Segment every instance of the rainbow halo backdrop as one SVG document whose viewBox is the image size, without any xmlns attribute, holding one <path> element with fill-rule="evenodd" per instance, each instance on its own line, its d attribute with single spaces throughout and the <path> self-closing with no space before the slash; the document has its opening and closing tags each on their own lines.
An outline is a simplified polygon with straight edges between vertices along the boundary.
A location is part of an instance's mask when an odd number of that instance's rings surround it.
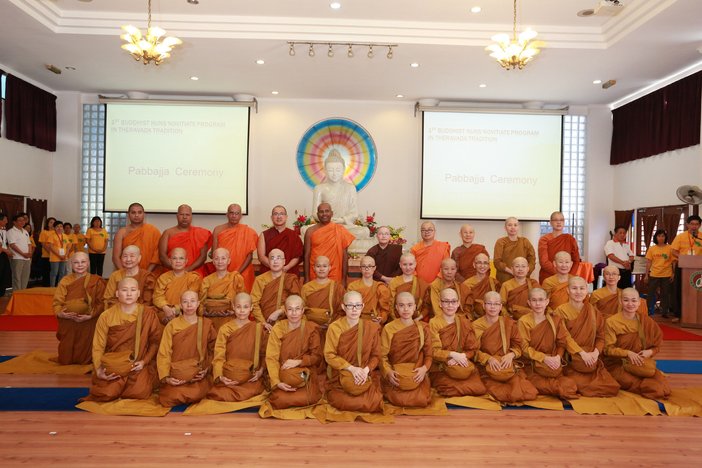
<svg viewBox="0 0 702 468">
<path fill-rule="evenodd" d="M 324 161 L 332 149 L 337 149 L 346 162 L 344 178 L 355 185 L 357 191 L 361 191 L 369 182 L 372 178 L 377 165 L 377 154 L 375 144 L 369 133 L 359 123 L 343 118 L 330 118 L 318 122 L 313 125 L 305 132 L 298 145 L 296 158 L 298 170 L 304 181 L 312 188 L 324 180 Z"/>
</svg>

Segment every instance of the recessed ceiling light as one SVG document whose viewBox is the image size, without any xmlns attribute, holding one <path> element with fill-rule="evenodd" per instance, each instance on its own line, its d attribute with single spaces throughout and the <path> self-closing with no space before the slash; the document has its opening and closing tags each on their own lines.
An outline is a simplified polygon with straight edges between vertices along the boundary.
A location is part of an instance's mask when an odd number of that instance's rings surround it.
<svg viewBox="0 0 702 468">
<path fill-rule="evenodd" d="M 596 79 L 598 80 L 594 80 L 593 83 L 594 84 L 601 84 L 602 82 L 602 80 Z"/>
<path fill-rule="evenodd" d="M 397 93 L 396 98 L 404 98 L 404 95 L 402 94 L 398 94 Z"/>
<path fill-rule="evenodd" d="M 409 65 L 413 68 L 417 68 L 421 65 L 419 63 L 415 62 L 414 62 Z"/>
<path fill-rule="evenodd" d="M 330 8 L 335 10 L 339 10 L 341 7 L 341 3 L 339 2 L 331 2 L 330 4 Z"/>
<path fill-rule="evenodd" d="M 478 86 L 481 88 L 486 88 L 487 86 L 487 85 L 483 83 Z"/>
<path fill-rule="evenodd" d="M 190 80 L 194 81 L 198 81 L 199 79 L 200 78 L 196 76 L 192 76 L 191 75 Z"/>
<path fill-rule="evenodd" d="M 199 0 L 187 0 L 187 3 L 195 5 L 199 4 Z"/>
<path fill-rule="evenodd" d="M 278 95 L 279 93 L 279 91 L 275 91 L 275 90 L 270 93 L 273 95 Z"/>
<path fill-rule="evenodd" d="M 479 6 L 475 6 L 470 9 L 471 13 L 472 13 L 476 14 L 481 12 L 481 7 Z"/>
<path fill-rule="evenodd" d="M 261 65 L 265 64 L 265 61 L 262 59 L 258 59 L 257 61 L 256 59 L 256 64 Z"/>
<path fill-rule="evenodd" d="M 67 70 L 74 71 L 76 70 L 76 67 L 72 66 L 65 66 L 66 71 Z"/>
</svg>

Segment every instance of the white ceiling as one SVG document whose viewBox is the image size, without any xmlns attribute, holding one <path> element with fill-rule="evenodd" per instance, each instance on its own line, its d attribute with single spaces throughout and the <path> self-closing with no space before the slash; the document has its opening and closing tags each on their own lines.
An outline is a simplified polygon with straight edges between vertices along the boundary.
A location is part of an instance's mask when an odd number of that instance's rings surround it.
<svg viewBox="0 0 702 468">
<path fill-rule="evenodd" d="M 519 29 L 531 26 L 547 44 L 540 55 L 523 71 L 504 71 L 484 51 L 494 33 L 512 31 L 512 0 L 340 0 L 342 7 L 338 12 L 329 8 L 329 0 L 201 0 L 198 6 L 182 0 L 153 0 L 153 23 L 184 40 L 184 45 L 176 48 L 172 57 L 160 67 L 141 65 L 120 49 L 120 25 L 131 23 L 146 28 L 146 0 L 0 0 L 0 63 L 55 90 L 107 93 L 134 91 L 165 94 L 211 95 L 249 94 L 269 98 L 273 90 L 279 91 L 278 98 L 318 99 L 393 100 L 400 93 L 408 102 L 421 98 L 463 101 L 509 102 L 540 101 L 555 104 L 603 104 L 612 102 L 680 70 L 702 61 L 702 0 L 622 0 L 624 7 L 616 17 L 577 17 L 576 12 L 597 6 L 598 0 L 519 0 L 518 6 Z M 335 47 L 335 57 L 327 58 L 326 47 L 317 47 L 315 58 L 308 57 L 306 47 L 298 45 L 296 56 L 289 56 L 287 41 L 377 42 L 398 44 L 392 60 L 385 59 L 386 49 L 377 50 L 373 60 L 366 57 L 367 50 L 357 50 L 354 59 L 346 58 L 346 46 Z M 617 80 L 617 85 L 607 90 L 591 83 L 595 80 Z M 60 76 L 46 70 L 44 64 L 53 64 L 64 70 Z M 470 6 L 482 6 L 480 14 L 471 14 Z M 410 68 L 411 61 L 420 63 L 420 68 Z M 256 65 L 256 59 L 265 59 L 265 65 Z"/>
</svg>

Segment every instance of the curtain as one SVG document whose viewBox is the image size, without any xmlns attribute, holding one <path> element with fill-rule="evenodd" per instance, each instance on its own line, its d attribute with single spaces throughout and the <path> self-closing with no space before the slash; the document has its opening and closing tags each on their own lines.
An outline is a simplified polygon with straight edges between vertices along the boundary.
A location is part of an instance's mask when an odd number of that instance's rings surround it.
<svg viewBox="0 0 702 468">
<path fill-rule="evenodd" d="M 678 227 L 680 222 L 681 212 L 677 211 L 678 212 L 668 212 L 664 213 L 664 224 L 663 228 L 666 229 L 668 236 L 669 243 L 671 243 L 677 234 Z"/>
<path fill-rule="evenodd" d="M 610 164 L 615 165 L 699 144 L 702 107 L 702 70 L 618 108 L 613 111 L 613 130 L 610 157 Z"/>
<path fill-rule="evenodd" d="M 26 201 L 27 210 L 32 226 L 32 231 L 34 239 L 38 244 L 38 238 L 40 233 L 44 226 L 47 215 L 47 200 L 35 199 L 28 198 Z"/>
<path fill-rule="evenodd" d="M 0 104 L 0 129 L 2 125 L 2 123 L 3 105 L 1 101 Z M 0 77 L 4 75 L 5 75 L 5 73 L 1 68 L 0 70 Z M 1 138 L 1 134 L 0 136 Z"/>
<path fill-rule="evenodd" d="M 56 96 L 18 78 L 8 73 L 6 81 L 5 118 L 6 122 L 6 135 L 7 139 L 31 145 L 41 149 L 52 151 L 56 151 Z"/>
<path fill-rule="evenodd" d="M 621 211 L 615 211 L 615 221 L 614 226 L 621 226 L 625 227 L 628 231 L 631 226 L 632 215 L 634 210 L 625 210 Z"/>
<path fill-rule="evenodd" d="M 23 211 L 24 205 L 24 197 L 19 195 L 3 194 L 0 193 L 0 213 L 7 215 L 8 219 L 8 224 L 7 229 L 12 228 L 11 220 L 12 216 Z"/>
<path fill-rule="evenodd" d="M 652 238 L 655 226 L 658 221 L 658 215 L 643 215 L 641 216 L 643 239 L 644 245 L 648 246 L 652 243 Z M 659 228 L 663 228 L 663 226 L 660 226 L 661 223 L 659 223 Z"/>
</svg>

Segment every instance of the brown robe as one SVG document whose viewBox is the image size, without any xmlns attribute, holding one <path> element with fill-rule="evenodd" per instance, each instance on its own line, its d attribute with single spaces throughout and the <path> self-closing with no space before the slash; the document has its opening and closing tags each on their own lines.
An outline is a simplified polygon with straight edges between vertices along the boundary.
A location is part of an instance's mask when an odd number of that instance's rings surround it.
<svg viewBox="0 0 702 468">
<path fill-rule="evenodd" d="M 475 243 L 467 248 L 465 246 L 461 245 L 455 248 L 451 254 L 451 258 L 456 261 L 458 270 L 457 275 L 457 280 L 463 281 L 475 275 L 476 271 L 473 265 L 476 256 L 481 253 L 486 254 L 489 258 L 489 254 L 484 245 Z"/>
<path fill-rule="evenodd" d="M 478 348 L 478 344 L 470 319 L 456 314 L 455 320 L 460 322 L 460 343 L 455 322 L 447 325 L 440 329 L 438 333 L 440 340 L 440 349 L 437 349 L 436 342 L 432 339 L 434 347 L 433 354 L 434 363 L 431 370 L 431 385 L 444 397 L 474 396 L 486 395 L 487 391 L 481 379 L 477 368 L 467 379 L 459 380 L 449 377 L 441 367 L 441 363 L 445 363 L 449 358 L 449 352 L 460 352 L 465 353 L 469 361 L 472 361 Z M 429 327 L 433 327 L 433 321 Z M 437 316 L 434 320 L 439 320 Z"/>
<path fill-rule="evenodd" d="M 177 386 L 161 383 L 159 394 L 159 401 L 162 406 L 169 407 L 197 402 L 204 398 L 210 388 L 211 382 L 210 370 L 208 375 L 200 381 L 187 383 Z M 197 322 L 189 327 L 173 335 L 171 362 L 196 358 L 200 358 L 197 346 Z M 216 332 L 212 323 L 209 319 L 203 317 L 202 343 L 204 350 L 204 359 L 201 363 L 202 369 L 209 369 L 212 361 L 214 344 L 216 339 Z"/>
<path fill-rule="evenodd" d="M 601 313 L 592 306 L 586 302 L 575 319 L 570 320 L 565 317 L 564 311 L 573 307 L 566 303 L 555 310 L 554 314 L 563 317 L 567 328 L 575 342 L 586 352 L 592 352 L 596 347 L 600 354 L 595 371 L 588 373 L 577 372 L 569 365 L 564 370 L 565 374 L 576 382 L 580 394 L 587 397 L 606 397 L 617 396 L 620 386 L 605 368 L 603 360 L 604 344 L 604 327 L 605 321 Z"/>
<path fill-rule="evenodd" d="M 152 305 L 152 298 L 157 279 L 154 274 L 144 269 L 140 268 L 138 272 L 133 278 L 137 280 L 140 293 L 138 303 L 150 306 Z M 125 277 L 124 270 L 117 270 L 110 275 L 104 295 L 105 305 L 104 309 L 106 310 L 118 303 L 115 293 L 116 293 L 118 283 Z"/>
<path fill-rule="evenodd" d="M 241 382 L 233 387 L 229 387 L 218 381 L 212 386 L 207 394 L 207 399 L 229 402 L 238 402 L 247 400 L 264 392 L 264 387 L 265 377 L 263 374 L 259 379 L 253 382 Z M 253 321 L 234 331 L 227 339 L 226 352 L 226 360 L 239 359 L 248 360 L 253 362 L 255 349 L 256 327 L 256 322 Z M 268 338 L 268 333 L 265 328 L 262 328 L 259 350 L 259 366 L 265 366 L 265 355 Z"/>
<path fill-rule="evenodd" d="M 336 349 L 337 356 L 358 367 L 363 368 L 367 366 L 370 370 L 369 377 L 372 383 L 369 388 L 361 394 L 356 396 L 351 395 L 342 388 L 339 380 L 340 372 L 329 364 L 328 369 L 328 377 L 326 385 L 326 397 L 329 404 L 335 408 L 344 411 L 352 411 L 370 413 L 382 411 L 383 395 L 381 391 L 380 380 L 380 375 L 377 370 L 380 360 L 380 326 L 376 323 L 365 320 L 360 320 L 359 324 L 341 333 Z M 357 363 L 358 327 L 363 326 L 363 335 L 361 357 L 361 362 Z"/>
<path fill-rule="evenodd" d="M 284 306 L 285 301 L 289 295 L 299 295 L 301 291 L 300 280 L 299 276 L 287 273 L 284 273 L 280 276 L 272 280 L 264 286 L 258 306 L 265 322 L 271 314 L 280 307 Z M 282 295 L 280 299 L 280 303 L 277 302 L 280 281 L 284 281 Z M 286 315 L 282 314 L 278 320 L 284 319 Z"/>
<path fill-rule="evenodd" d="M 500 292 L 501 283 L 487 274 L 483 279 L 476 282 L 475 281 L 471 281 L 473 277 L 466 280 L 463 284 L 467 286 L 468 289 L 465 303 L 468 310 L 471 314 L 473 319 L 483 316 L 485 314 L 484 305 L 484 297 L 487 292 L 493 291 Z"/>
<path fill-rule="evenodd" d="M 382 282 L 374 281 L 372 286 L 367 287 L 361 278 L 349 284 L 347 290 L 360 292 L 364 303 L 364 308 L 362 312 L 362 319 L 371 320 L 375 317 L 380 319 L 380 324 L 385 324 L 388 320 L 390 309 L 391 298 L 389 288 Z"/>
<path fill-rule="evenodd" d="M 609 292 L 605 288 L 601 288 L 593 293 L 590 297 L 590 302 L 603 316 L 604 321 L 611 316 L 619 312 L 620 306 L 619 298 L 620 292 L 618 289 L 617 293 L 611 293 L 603 297 L 602 296 L 605 292 Z M 597 300 L 598 297 L 601 297 Z"/>
<path fill-rule="evenodd" d="M 327 316 L 327 320 L 314 320 L 318 325 L 323 326 L 345 315 L 341 307 L 345 291 L 343 285 L 337 281 L 330 280 L 327 284 L 318 289 L 307 285 L 314 285 L 314 282 L 310 282 L 302 286 L 301 296 L 305 305 L 305 315 L 309 321 L 314 317 L 319 317 L 322 313 Z M 330 298 L 330 288 L 334 287 Z"/>
<path fill-rule="evenodd" d="M 527 282 L 524 284 L 510 290 L 507 294 L 506 301 L 503 307 L 503 311 L 514 319 L 517 320 L 523 316 L 532 312 L 527 303 L 529 290 L 535 287 L 539 287 L 539 283 L 531 278 L 527 278 Z"/>
<path fill-rule="evenodd" d="M 545 280 L 542 284 L 542 288 L 545 290 L 549 297 L 549 303 L 548 307 L 552 310 L 554 310 L 561 305 L 568 303 L 569 299 L 567 290 L 568 286 L 568 281 L 563 282 L 559 282 L 557 276 L 553 275 Z"/>
<path fill-rule="evenodd" d="M 424 346 L 419 349 L 420 341 L 418 329 L 414 323 L 396 332 L 392 337 L 387 358 L 390 365 L 405 363 L 415 363 L 415 368 L 424 365 L 430 370 L 432 362 L 432 345 L 428 326 L 422 322 L 416 322 L 424 328 Z M 386 378 L 382 379 L 382 387 L 386 398 L 391 404 L 401 407 L 427 407 L 431 401 L 431 385 L 428 371 L 426 376 L 416 389 L 404 391 L 392 385 Z"/>
<path fill-rule="evenodd" d="M 421 315 L 424 321 L 427 322 L 429 315 L 428 307 L 423 300 L 428 296 L 429 284 L 417 276 L 415 276 L 412 282 L 400 282 L 402 277 L 397 277 L 391 281 L 390 287 L 391 293 L 391 309 L 389 321 L 399 318 L 395 306 L 395 299 L 397 295 L 402 292 L 408 292 L 412 294 L 415 300 L 416 310 L 413 318 L 417 318 Z M 400 284 L 395 286 L 396 282 Z"/>
<path fill-rule="evenodd" d="M 224 312 L 230 312 L 232 309 L 232 301 L 237 294 L 245 291 L 244 279 L 238 271 L 229 272 L 222 278 L 217 278 L 217 272 L 208 275 L 203 281 L 200 288 L 200 299 L 203 316 L 209 317 L 217 331 L 234 316 L 233 312 L 227 316 L 209 315 Z"/>
<path fill-rule="evenodd" d="M 76 279 L 66 285 L 66 294 L 64 298 L 54 297 L 54 307 L 63 308 L 68 301 L 80 301 L 84 303 L 92 319 L 79 323 L 69 319 L 57 318 L 58 326 L 56 337 L 59 341 L 57 362 L 62 365 L 78 364 L 83 365 L 92 363 L 92 340 L 97 320 L 99 316 L 104 310 L 103 298 L 106 282 L 105 280 L 95 275 L 88 275 L 87 290 L 85 286 L 86 282 L 86 277 Z"/>
<path fill-rule="evenodd" d="M 108 381 L 97 377 L 96 373 L 93 373 L 90 394 L 80 401 L 91 401 L 106 402 L 115 400 L 119 398 L 130 399 L 148 399 L 152 393 L 157 380 L 155 362 L 155 357 L 158 351 L 162 327 L 154 310 L 148 307 L 143 307 L 143 314 L 139 354 L 134 361 L 144 360 L 144 366 L 142 370 L 117 379 Z M 105 352 L 133 351 L 135 346 L 136 320 L 126 324 L 110 327 L 108 332 Z"/>
</svg>

